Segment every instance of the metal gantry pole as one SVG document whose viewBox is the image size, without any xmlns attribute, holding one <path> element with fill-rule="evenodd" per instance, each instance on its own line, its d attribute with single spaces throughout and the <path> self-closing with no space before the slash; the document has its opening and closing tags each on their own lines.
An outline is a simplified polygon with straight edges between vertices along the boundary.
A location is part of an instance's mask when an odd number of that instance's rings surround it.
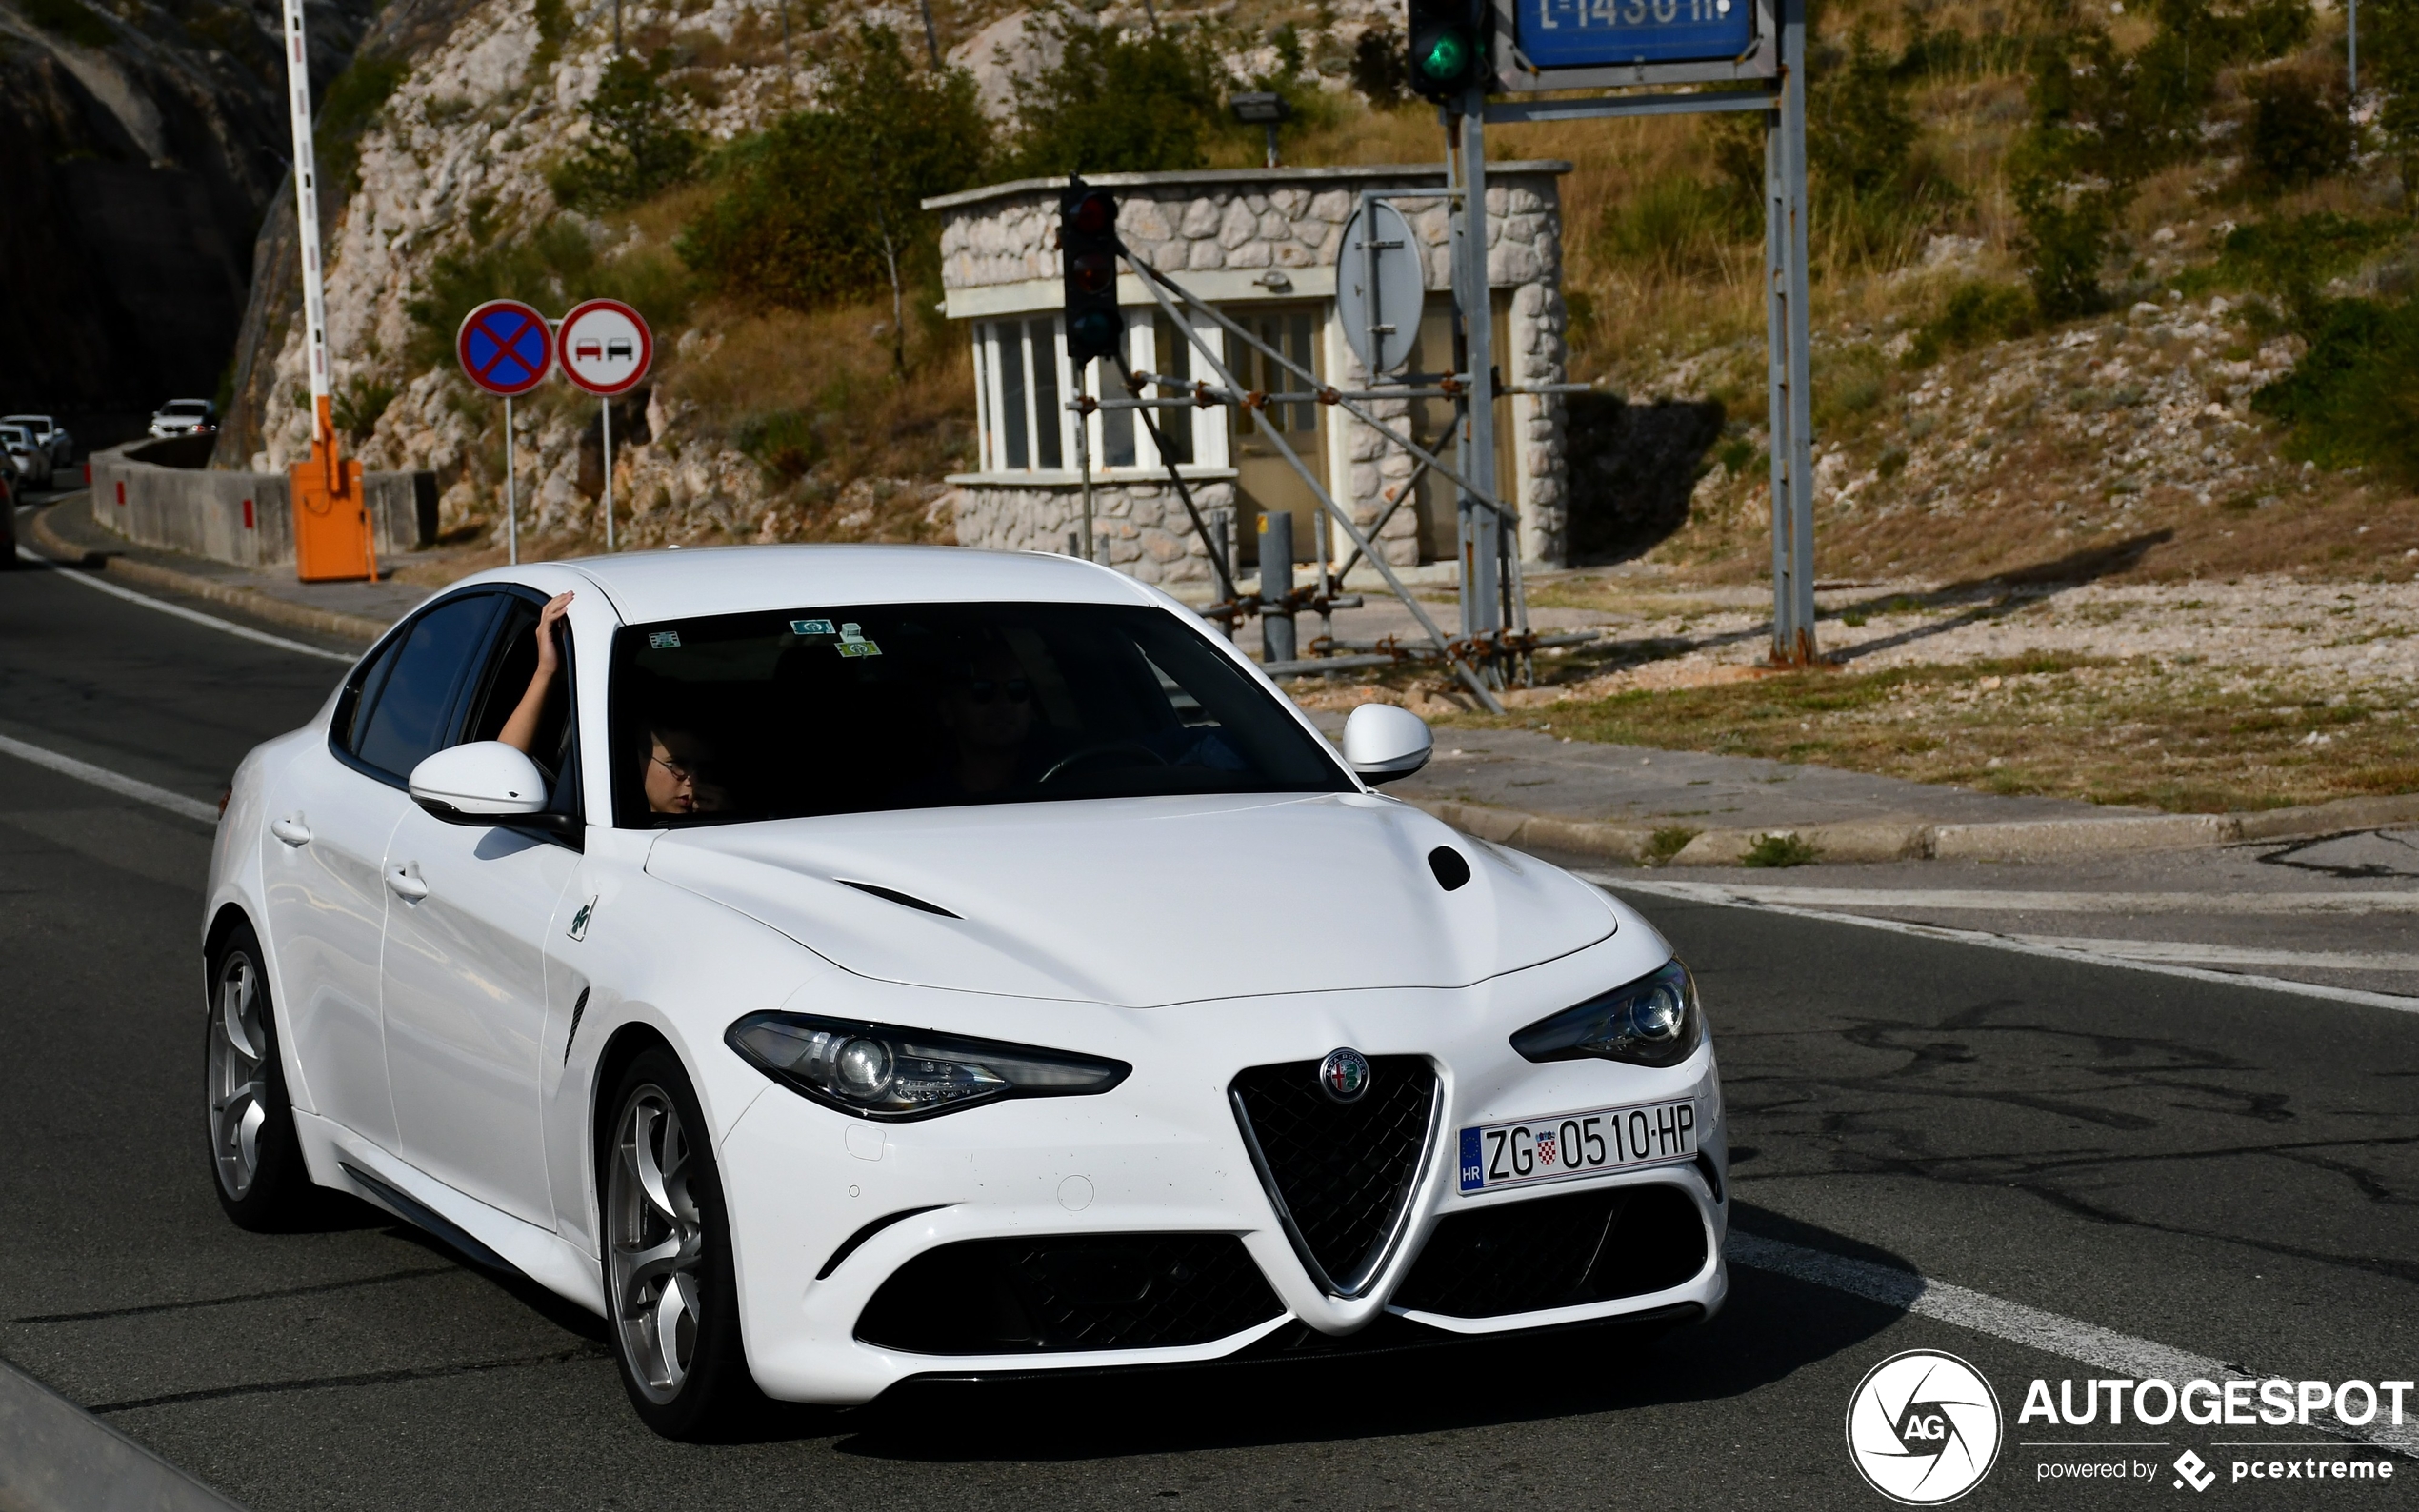
<svg viewBox="0 0 2419 1512">
<path fill-rule="evenodd" d="M 1076 422 L 1075 445 L 1079 469 L 1081 495 L 1081 545 L 1084 560 L 1097 562 L 1094 533 L 1094 504 L 1089 445 L 1090 411 L 1087 375 L 1091 363 L 1071 364 L 1074 368 Z"/>
<path fill-rule="evenodd" d="M 1780 665 L 1806 666 L 1816 661 L 1815 631 L 1809 349 L 1809 242 L 1806 196 L 1806 91 L 1804 0 L 1779 0 L 1782 39 L 1782 71 L 1776 110 L 1767 117 L 1767 273 L 1774 619 L 1771 659 Z"/>
<path fill-rule="evenodd" d="M 1454 301 L 1463 334 L 1469 389 L 1463 419 L 1464 474 L 1492 488 L 1495 473 L 1491 300 L 1488 273 L 1488 216 L 1484 123 L 1484 87 L 1472 87 L 1459 118 L 1458 177 L 1462 190 L 1455 250 Z M 1484 506 L 1465 491 L 1458 500 L 1458 530 L 1462 558 L 1461 610 L 1464 635 L 1489 634 L 1503 627 L 1500 584 L 1503 521 L 1495 510 Z"/>
</svg>

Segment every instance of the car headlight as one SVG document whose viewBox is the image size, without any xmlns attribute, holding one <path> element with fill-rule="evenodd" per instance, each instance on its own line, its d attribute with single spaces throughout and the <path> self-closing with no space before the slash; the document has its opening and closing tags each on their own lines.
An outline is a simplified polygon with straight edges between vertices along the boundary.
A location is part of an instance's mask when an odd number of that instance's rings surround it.
<svg viewBox="0 0 2419 1512">
<path fill-rule="evenodd" d="M 1693 978 L 1676 958 L 1640 979 L 1532 1024 L 1510 1036 L 1512 1048 L 1534 1063 L 1597 1057 L 1655 1067 L 1673 1065 L 1688 1058 L 1704 1040 L 1704 1024 Z"/>
<path fill-rule="evenodd" d="M 1132 1070 L 1126 1063 L 1050 1049 L 773 1010 L 747 1014 L 728 1029 L 725 1043 L 761 1071 L 819 1104 L 863 1117 L 895 1122 L 935 1116 L 980 1103 L 1017 1097 L 1099 1094 L 1117 1086 Z"/>
</svg>

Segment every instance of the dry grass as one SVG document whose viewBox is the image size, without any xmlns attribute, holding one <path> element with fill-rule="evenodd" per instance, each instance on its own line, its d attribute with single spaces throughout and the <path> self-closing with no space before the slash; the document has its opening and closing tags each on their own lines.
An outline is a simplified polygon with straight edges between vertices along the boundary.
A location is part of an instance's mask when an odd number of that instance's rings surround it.
<svg viewBox="0 0 2419 1512">
<path fill-rule="evenodd" d="M 2249 809 L 2419 788 L 2419 699 L 2315 697 L 2283 683 L 2176 666 L 2058 655 L 1948 666 L 1917 666 L 1869 673 L 1824 672 L 1776 675 L 1701 687 L 1629 692 L 1597 701 L 1558 703 L 1506 722 L 1462 713 L 1448 722 L 1480 727 L 1549 719 L 1557 733 L 1589 740 L 1804 762 L 2008 794 L 2041 794 L 2189 812 Z"/>
</svg>

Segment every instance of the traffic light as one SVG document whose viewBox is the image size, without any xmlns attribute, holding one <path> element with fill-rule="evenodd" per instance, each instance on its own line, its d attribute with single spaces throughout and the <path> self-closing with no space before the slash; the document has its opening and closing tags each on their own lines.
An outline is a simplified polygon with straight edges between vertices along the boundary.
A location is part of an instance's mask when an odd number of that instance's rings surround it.
<svg viewBox="0 0 2419 1512">
<path fill-rule="evenodd" d="M 1483 78 L 1485 45 L 1481 25 L 1481 0 L 1409 0 L 1408 34 L 1409 42 L 1408 72 L 1411 89 L 1422 96 L 1441 104 L 1458 104 L 1469 87 Z"/>
<path fill-rule="evenodd" d="M 1078 366 L 1096 358 L 1111 358 L 1119 352 L 1123 322 L 1117 300 L 1118 238 L 1116 232 L 1117 203 L 1109 191 L 1085 186 L 1079 177 L 1070 177 L 1070 187 L 1062 196 L 1060 236 L 1064 280 L 1066 330 L 1070 359 Z"/>
</svg>

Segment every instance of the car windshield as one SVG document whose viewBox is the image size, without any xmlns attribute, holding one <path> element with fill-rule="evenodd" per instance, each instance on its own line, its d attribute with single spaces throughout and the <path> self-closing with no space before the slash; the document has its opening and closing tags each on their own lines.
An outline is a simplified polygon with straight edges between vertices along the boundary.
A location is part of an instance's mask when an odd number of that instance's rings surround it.
<svg viewBox="0 0 2419 1512">
<path fill-rule="evenodd" d="M 177 416 L 198 416 L 207 412 L 209 407 L 202 401 L 173 401 L 165 407 L 163 413 Z"/>
<path fill-rule="evenodd" d="M 1351 791 L 1354 785 L 1328 750 L 1269 690 L 1175 615 L 1147 607 L 1019 603 L 836 606 L 690 619 L 625 628 L 617 639 L 611 688 L 616 809 L 626 828 L 967 805 L 1156 795 Z"/>
</svg>

